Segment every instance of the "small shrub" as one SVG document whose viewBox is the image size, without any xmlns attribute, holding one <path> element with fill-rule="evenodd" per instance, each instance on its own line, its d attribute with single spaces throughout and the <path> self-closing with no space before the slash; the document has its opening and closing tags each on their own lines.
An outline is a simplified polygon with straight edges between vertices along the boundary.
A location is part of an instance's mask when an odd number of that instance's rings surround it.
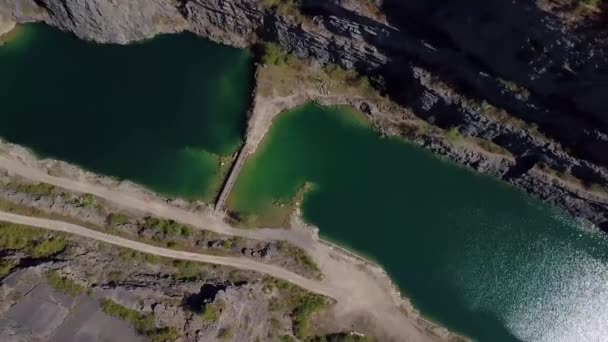
<svg viewBox="0 0 608 342">
<path fill-rule="evenodd" d="M 217 336 L 220 341 L 231 341 L 234 337 L 234 332 L 232 328 L 221 328 Z"/>
<path fill-rule="evenodd" d="M 35 243 L 35 239 L 41 238 L 43 235 L 30 229 L 8 223 L 0 223 L 0 250 L 22 250 L 27 248 Z"/>
<path fill-rule="evenodd" d="M 281 15 L 286 16 L 294 17 L 297 21 L 301 22 L 304 18 L 304 17 L 300 10 L 300 0 L 262 0 L 262 5 L 267 8 L 276 11 L 276 13 Z"/>
<path fill-rule="evenodd" d="M 180 336 L 177 330 L 173 327 L 168 327 L 156 328 L 155 323 L 155 318 L 153 314 L 144 314 L 135 310 L 129 309 L 109 299 L 101 299 L 101 305 L 102 311 L 107 314 L 121 319 L 129 323 L 135 330 L 141 334 L 147 335 L 152 342 L 164 342 L 177 340 Z"/>
<path fill-rule="evenodd" d="M 264 288 L 271 289 L 275 287 L 281 291 L 283 297 L 280 302 L 275 303 L 278 307 L 290 309 L 293 325 L 294 335 L 300 339 L 304 339 L 310 335 L 310 320 L 315 313 L 330 303 L 325 297 L 308 292 L 297 286 L 285 281 L 272 278 L 264 278 Z"/>
<path fill-rule="evenodd" d="M 202 270 L 200 265 L 196 263 L 187 261 L 180 260 L 176 260 L 172 263 L 177 269 L 176 279 L 195 279 L 199 278 L 202 273 Z"/>
<path fill-rule="evenodd" d="M 162 219 L 153 217 L 146 217 L 140 227 L 144 230 L 155 232 L 159 232 L 166 236 L 174 236 L 189 237 L 193 234 L 190 228 L 184 225 L 171 220 Z"/>
<path fill-rule="evenodd" d="M 163 327 L 165 328 L 160 328 L 148 333 L 148 337 L 149 337 L 151 342 L 159 342 L 176 341 L 180 336 L 180 335 L 176 328 L 172 327 Z"/>
<path fill-rule="evenodd" d="M 310 294 L 299 297 L 296 308 L 293 312 L 294 332 L 295 336 L 301 339 L 310 335 L 310 319 L 314 313 L 324 307 L 327 303 L 323 297 L 317 295 Z"/>
<path fill-rule="evenodd" d="M 453 127 L 446 132 L 445 133 L 445 137 L 450 143 L 455 144 L 459 143 L 461 142 L 463 138 L 461 133 L 460 132 L 458 127 Z"/>
<path fill-rule="evenodd" d="M 95 197 L 91 194 L 84 194 L 84 195 L 77 197 L 72 200 L 72 202 L 75 206 L 83 208 L 91 208 L 96 206 L 96 201 Z"/>
<path fill-rule="evenodd" d="M 146 334 L 151 331 L 153 331 L 155 327 L 154 320 L 154 316 L 150 314 L 143 314 L 131 309 L 129 309 L 111 300 L 107 299 L 101 299 L 101 305 L 102 311 L 107 314 L 121 319 L 126 321 L 134 327 L 139 333 Z"/>
<path fill-rule="evenodd" d="M 215 307 L 211 304 L 206 304 L 204 310 L 201 314 L 201 318 L 204 320 L 209 321 L 217 321 L 219 317 L 219 315 Z"/>
<path fill-rule="evenodd" d="M 122 272 L 118 271 L 112 271 L 108 274 L 108 278 L 111 282 L 116 283 L 121 281 L 124 279 L 124 275 Z"/>
<path fill-rule="evenodd" d="M 0 261 L 0 279 L 4 278 L 9 275 L 12 271 L 15 265 L 13 262 L 7 261 Z"/>
<path fill-rule="evenodd" d="M 64 239 L 56 238 L 51 238 L 38 244 L 32 249 L 31 254 L 33 258 L 42 258 L 51 256 L 59 253 L 65 250 L 67 243 Z"/>
<path fill-rule="evenodd" d="M 598 7 L 605 1 L 603 0 L 580 0 L 581 3 L 588 6 L 595 7 L 597 8 Z"/>
<path fill-rule="evenodd" d="M 34 195 L 53 195 L 55 192 L 55 186 L 45 183 L 38 183 L 34 184 L 17 182 L 13 181 L 6 185 L 6 187 L 13 190 L 17 192 L 29 194 Z"/>
<path fill-rule="evenodd" d="M 282 65 L 286 63 L 288 59 L 288 55 L 282 51 L 278 45 L 274 43 L 264 43 L 262 46 L 262 53 L 261 62 L 265 65 L 273 65 L 278 66 Z"/>
<path fill-rule="evenodd" d="M 493 142 L 493 141 L 481 138 L 471 138 L 476 144 L 484 150 L 492 153 L 509 157 L 513 156 L 508 150 L 500 146 Z"/>
<path fill-rule="evenodd" d="M 141 253 L 133 250 L 123 249 L 119 255 L 120 259 L 125 262 L 142 262 L 140 261 L 146 262 L 150 264 L 156 265 L 161 263 L 161 258 L 155 255 Z"/>
<path fill-rule="evenodd" d="M 10 223 L 4 223 L 0 222 L 0 250 L 11 250 L 22 251 L 29 254 L 34 258 L 39 258 L 48 257 L 59 253 L 65 250 L 67 243 L 64 238 L 57 237 L 37 229 Z"/>
<path fill-rule="evenodd" d="M 119 213 L 112 213 L 108 215 L 106 219 L 107 225 L 113 228 L 116 227 L 129 223 L 129 217 L 126 215 Z"/>
<path fill-rule="evenodd" d="M 72 280 L 66 277 L 61 276 L 58 272 L 54 271 L 49 271 L 45 273 L 48 284 L 54 289 L 67 294 L 74 297 L 83 294 L 86 289 Z"/>
<path fill-rule="evenodd" d="M 318 266 L 307 252 L 302 249 L 291 244 L 286 241 L 282 240 L 277 242 L 277 249 L 282 252 L 288 255 L 292 256 L 296 263 L 296 264 L 301 265 L 314 272 L 319 272 L 320 270 Z"/>
</svg>

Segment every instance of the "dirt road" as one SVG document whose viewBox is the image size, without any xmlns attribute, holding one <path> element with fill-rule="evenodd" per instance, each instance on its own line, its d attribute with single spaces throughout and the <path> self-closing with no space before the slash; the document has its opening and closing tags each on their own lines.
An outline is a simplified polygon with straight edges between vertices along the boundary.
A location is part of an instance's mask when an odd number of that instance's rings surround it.
<svg viewBox="0 0 608 342">
<path fill-rule="evenodd" d="M 286 280 L 312 292 L 321 294 L 336 299 L 341 296 L 336 290 L 324 284 L 308 279 L 277 266 L 266 264 L 245 258 L 217 256 L 180 251 L 158 247 L 89 229 L 84 227 L 72 224 L 66 222 L 20 215 L 0 211 L 0 221 L 8 222 L 72 234 L 104 242 L 126 248 L 149 254 L 175 259 L 214 264 L 233 267 L 241 269 L 254 271 L 266 274 L 276 278 Z"/>
<path fill-rule="evenodd" d="M 223 234 L 265 241 L 284 240 L 305 249 L 310 249 L 314 242 L 312 235 L 306 231 L 298 230 L 270 229 L 260 229 L 250 230 L 235 228 L 224 222 L 224 215 L 213 211 L 193 212 L 178 208 L 156 199 L 141 198 L 136 195 L 117 189 L 111 189 L 103 186 L 61 177 L 52 176 L 38 168 L 29 166 L 18 160 L 4 156 L 0 156 L 0 169 L 4 169 L 13 174 L 38 182 L 47 183 L 68 190 L 84 193 L 89 193 L 125 208 L 138 210 L 152 215 L 169 219 L 201 229 L 212 231 Z"/>
<path fill-rule="evenodd" d="M 327 296 L 338 301 L 337 314 L 347 314 L 357 308 L 364 311 L 382 321 L 396 327 L 406 328 L 401 336 L 407 340 L 411 336 L 417 336 L 411 341 L 421 341 L 428 340 L 418 330 L 415 326 L 403 325 L 404 317 L 400 318 L 401 313 L 395 309 L 390 316 L 385 307 L 376 305 L 384 301 L 377 301 L 378 288 L 367 288 L 373 291 L 362 296 L 360 291 L 351 292 L 348 286 L 343 286 L 342 282 L 315 281 L 303 277 L 279 267 L 258 262 L 250 259 L 234 257 L 228 257 L 200 254 L 163 248 L 135 241 L 89 229 L 84 227 L 60 221 L 19 215 L 0 211 L 0 221 L 8 222 L 62 232 L 96 240 L 145 253 L 169 258 L 221 265 L 259 272 L 276 278 L 285 280 L 297 285 L 309 291 Z M 353 270 L 343 269 L 339 274 L 344 283 L 349 283 L 348 278 Z M 329 279 L 336 279 L 334 276 Z"/>
</svg>

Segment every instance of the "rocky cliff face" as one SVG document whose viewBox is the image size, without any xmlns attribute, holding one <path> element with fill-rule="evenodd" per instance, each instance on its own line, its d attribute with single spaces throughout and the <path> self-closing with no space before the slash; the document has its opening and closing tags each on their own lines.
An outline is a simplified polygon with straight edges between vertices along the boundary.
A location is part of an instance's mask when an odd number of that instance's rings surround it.
<svg viewBox="0 0 608 342">
<path fill-rule="evenodd" d="M 468 155 L 436 139 L 420 139 L 421 143 L 433 150 L 474 168 L 503 178 L 608 230 L 608 196 L 597 190 L 608 186 L 608 82 L 608 32 L 601 21 L 586 21 L 578 24 L 565 20 L 564 1 L 540 0 L 453 1 L 441 0 L 408 1 L 302 0 L 298 15 L 284 15 L 265 8 L 259 0 L 158 0 L 136 1 L 96 0 L 0 0 L 0 11 L 20 22 L 42 20 L 85 39 L 122 43 L 147 38 L 162 32 L 189 31 L 222 43 L 242 47 L 261 39 L 276 42 L 289 52 L 324 63 L 335 63 L 367 74 L 382 75 L 386 81 L 388 94 L 404 107 L 411 108 L 416 115 L 444 129 L 457 127 L 461 134 L 488 140 L 506 149 L 515 156 L 515 163 L 498 162 L 479 155 Z M 582 186 L 571 186 L 539 169 L 540 162 L 555 171 L 552 175 L 573 175 Z M 379 126 L 386 132 L 400 132 L 388 122 Z"/>
</svg>

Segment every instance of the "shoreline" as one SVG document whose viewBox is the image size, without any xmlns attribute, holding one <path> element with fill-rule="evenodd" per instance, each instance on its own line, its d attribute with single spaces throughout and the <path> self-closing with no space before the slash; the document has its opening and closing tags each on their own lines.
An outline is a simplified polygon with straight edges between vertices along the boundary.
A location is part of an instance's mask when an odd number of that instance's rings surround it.
<svg viewBox="0 0 608 342">
<path fill-rule="evenodd" d="M 349 249 L 331 241 L 324 239 L 319 236 L 320 229 L 317 226 L 307 223 L 304 219 L 300 208 L 296 208 L 292 213 L 289 218 L 291 226 L 309 230 L 316 238 L 319 243 L 338 253 L 342 257 L 361 263 L 371 271 L 376 272 L 378 276 L 383 277 L 390 286 L 390 290 L 400 303 L 405 315 L 409 318 L 416 320 L 419 324 L 424 326 L 435 335 L 440 336 L 450 341 L 473 341 L 473 339 L 462 334 L 449 329 L 441 324 L 426 316 L 413 306 L 409 297 L 403 293 L 399 286 L 394 282 L 390 275 L 383 266 L 367 257 L 360 254 L 355 250 Z"/>
<path fill-rule="evenodd" d="M 226 235 L 241 234 L 256 239 L 300 239 L 306 250 L 320 267 L 325 277 L 321 282 L 340 295 L 339 299 L 332 312 L 335 316 L 336 324 L 347 330 L 349 321 L 373 311 L 374 324 L 367 328 L 375 334 L 379 334 L 389 340 L 397 341 L 399 336 L 410 336 L 421 341 L 471 340 L 452 332 L 424 317 L 412 305 L 409 299 L 403 295 L 383 268 L 347 249 L 325 241 L 319 238 L 312 227 L 299 225 L 290 231 L 268 230 L 261 228 L 251 232 L 229 227 L 220 216 L 216 215 L 209 205 L 194 204 L 181 200 L 168 201 L 160 195 L 129 181 L 121 182 L 106 176 L 94 174 L 74 165 L 54 159 L 40 159 L 28 148 L 0 140 L 0 155 L 27 168 L 48 176 L 65 180 L 64 188 L 71 189 L 69 183 L 76 183 L 96 196 L 103 192 L 101 197 L 127 209 L 134 209 L 139 205 L 143 205 L 152 212 L 164 213 L 162 216 L 206 229 L 212 228 L 207 225 L 212 224 L 214 229 L 223 230 Z M 9 174 L 25 177 L 31 181 L 46 183 L 62 187 L 32 174 L 23 174 L 8 164 L 4 165 L 0 162 L 0 168 L 7 170 Z M 353 301 L 352 296 L 366 299 L 361 302 Z M 175 217 L 176 213 L 182 213 L 180 217 Z"/>
<path fill-rule="evenodd" d="M 17 23 L 13 21 L 9 18 L 7 18 L 1 14 L 0 15 L 0 46 L 9 41 L 12 36 L 13 36 L 12 32 L 17 28 Z"/>
</svg>

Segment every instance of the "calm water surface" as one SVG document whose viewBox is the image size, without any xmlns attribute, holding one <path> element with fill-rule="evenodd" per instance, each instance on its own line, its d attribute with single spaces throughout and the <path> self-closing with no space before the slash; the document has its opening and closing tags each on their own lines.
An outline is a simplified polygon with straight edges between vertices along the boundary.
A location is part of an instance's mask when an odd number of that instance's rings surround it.
<svg viewBox="0 0 608 342">
<path fill-rule="evenodd" d="M 252 86 L 252 59 L 248 52 L 211 43 L 188 34 L 161 36 L 146 42 L 128 45 L 101 45 L 84 42 L 49 27 L 37 24 L 24 26 L 15 39 L 0 48 L 0 121 L 0 136 L 12 142 L 29 146 L 38 154 L 74 162 L 90 170 L 137 182 L 163 193 L 210 199 L 221 183 L 219 172 L 220 157 L 233 154 L 241 143 Z"/>
<path fill-rule="evenodd" d="M 608 244 L 603 236 L 587 230 L 573 220 L 504 184 L 469 172 L 441 160 L 416 147 L 395 140 L 379 138 L 361 118 L 349 110 L 309 105 L 279 116 L 257 154 L 248 161 L 230 199 L 230 207 L 248 217 L 280 223 L 285 212 L 277 204 L 288 201 L 308 182 L 313 185 L 303 203 L 304 218 L 320 227 L 323 235 L 365 253 L 384 265 L 403 291 L 424 314 L 455 330 L 482 341 L 604 341 L 608 331 Z M 27 25 L 16 40 L 0 48 L 0 103 L 0 137 L 33 148 L 37 153 L 74 162 L 91 170 L 141 183 L 157 191 L 189 197 L 211 197 L 219 184 L 219 157 L 234 153 L 240 145 L 252 86 L 252 65 L 249 53 L 216 45 L 186 34 L 160 37 L 147 42 L 126 46 L 89 44 L 42 25 Z"/>
<path fill-rule="evenodd" d="M 355 248 L 383 264 L 404 292 L 423 313 L 457 331 L 481 341 L 606 341 L 608 329 L 608 244 L 602 235 L 588 231 L 571 219 L 506 185 L 455 166 L 413 146 L 391 139 L 381 138 L 349 110 L 307 105 L 278 117 L 260 151 L 246 164 L 230 201 L 231 208 L 247 215 L 264 216 L 275 203 L 286 202 L 307 182 L 315 184 L 303 202 L 303 214 L 308 221 L 320 227 L 322 235 Z"/>
</svg>

